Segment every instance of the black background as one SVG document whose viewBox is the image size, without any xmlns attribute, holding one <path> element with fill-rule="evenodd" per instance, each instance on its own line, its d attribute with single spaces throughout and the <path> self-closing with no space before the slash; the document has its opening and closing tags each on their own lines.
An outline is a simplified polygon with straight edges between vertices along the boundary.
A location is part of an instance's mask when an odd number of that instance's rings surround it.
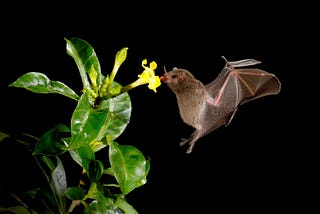
<svg viewBox="0 0 320 214">
<path fill-rule="evenodd" d="M 305 90 L 299 86 L 305 79 L 303 66 L 313 62 L 305 48 L 315 48 L 311 40 L 313 34 L 309 17 L 302 16 L 305 10 L 310 18 L 312 13 L 300 5 L 283 6 L 275 4 L 225 4 L 215 5 L 193 4 L 137 3 L 130 5 L 124 3 L 109 5 L 100 5 L 95 2 L 71 5 L 37 5 L 38 9 L 30 9 L 23 5 L 8 6 L 7 15 L 1 15 L 1 76 L 0 80 L 1 120 L 1 131 L 19 133 L 24 132 L 39 136 L 59 123 L 69 124 L 76 102 L 60 95 L 51 94 L 47 95 L 33 93 L 23 89 L 9 88 L 9 84 L 25 73 L 33 71 L 45 73 L 50 79 L 62 81 L 80 94 L 81 82 L 75 62 L 66 52 L 64 38 L 78 37 L 87 41 L 94 47 L 105 75 L 112 70 L 115 53 L 123 47 L 129 47 L 127 59 L 121 67 L 116 77 L 117 81 L 124 85 L 133 82 L 142 70 L 141 61 L 145 58 L 158 63 L 157 74 L 161 76 L 163 66 L 170 70 L 174 66 L 189 69 L 202 83 L 208 83 L 216 77 L 224 65 L 223 55 L 230 61 L 251 58 L 263 61 L 258 67 L 276 75 L 282 83 L 282 90 L 278 95 L 261 98 L 241 106 L 230 125 L 219 129 L 198 141 L 191 154 L 185 154 L 186 148 L 178 146 L 180 138 L 188 136 L 194 131 L 180 120 L 174 94 L 164 85 L 160 86 L 155 93 L 143 85 L 129 92 L 132 103 L 132 115 L 130 123 L 122 135 L 117 139 L 117 143 L 134 145 L 147 157 L 151 158 L 151 168 L 147 183 L 129 194 L 126 199 L 142 214 L 147 213 L 201 213 L 226 212 L 231 210 L 248 212 L 302 210 L 308 209 L 313 203 L 312 198 L 306 199 L 314 187 L 308 181 L 312 178 L 310 170 L 314 156 L 308 154 L 314 147 L 308 135 L 302 135 L 304 114 L 299 113 L 308 99 L 301 100 Z M 2 144 L 0 148 L 1 191 L 18 191 L 30 184 L 37 184 L 37 168 L 21 146 Z M 0 205 L 5 206 L 7 199 L 3 196 Z M 72 178 L 73 172 L 71 167 L 66 174 Z M 101 157 L 106 155 L 99 151 Z"/>
</svg>

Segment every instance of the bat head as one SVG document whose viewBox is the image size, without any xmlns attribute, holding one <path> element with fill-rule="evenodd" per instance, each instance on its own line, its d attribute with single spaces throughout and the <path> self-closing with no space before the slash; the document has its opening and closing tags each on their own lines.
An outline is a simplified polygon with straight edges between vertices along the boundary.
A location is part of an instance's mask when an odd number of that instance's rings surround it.
<svg viewBox="0 0 320 214">
<path fill-rule="evenodd" d="M 188 71 L 184 69 L 179 69 L 175 67 L 171 70 L 172 71 L 167 72 L 165 66 L 164 68 L 164 73 L 160 78 L 161 81 L 165 83 L 173 90 L 174 90 L 184 86 L 182 85 L 188 84 L 189 80 L 194 80 L 194 76 Z"/>
</svg>

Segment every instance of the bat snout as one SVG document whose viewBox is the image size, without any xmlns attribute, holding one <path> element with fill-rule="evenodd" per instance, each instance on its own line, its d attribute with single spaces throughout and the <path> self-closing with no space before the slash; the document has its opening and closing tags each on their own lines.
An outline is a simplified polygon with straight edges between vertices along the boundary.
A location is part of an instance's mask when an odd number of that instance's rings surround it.
<svg viewBox="0 0 320 214">
<path fill-rule="evenodd" d="M 166 81 L 166 77 L 163 75 L 164 76 L 160 76 L 160 81 L 165 82 Z"/>
<path fill-rule="evenodd" d="M 160 75 L 160 81 L 165 82 L 165 83 L 170 80 L 170 75 L 168 73 L 164 73 L 161 77 Z"/>
</svg>

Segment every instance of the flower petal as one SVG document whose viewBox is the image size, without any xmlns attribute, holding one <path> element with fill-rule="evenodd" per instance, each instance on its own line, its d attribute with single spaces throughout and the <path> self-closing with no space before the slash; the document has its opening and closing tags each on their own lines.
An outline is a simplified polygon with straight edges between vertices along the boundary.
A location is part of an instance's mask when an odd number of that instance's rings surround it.
<svg viewBox="0 0 320 214">
<path fill-rule="evenodd" d="M 150 68 L 151 70 L 155 70 L 157 67 L 157 65 L 155 61 L 152 61 L 150 64 Z"/>
<path fill-rule="evenodd" d="M 142 67 L 145 69 L 149 68 L 147 66 L 146 68 L 147 60 L 147 59 L 144 59 L 142 62 Z"/>
</svg>

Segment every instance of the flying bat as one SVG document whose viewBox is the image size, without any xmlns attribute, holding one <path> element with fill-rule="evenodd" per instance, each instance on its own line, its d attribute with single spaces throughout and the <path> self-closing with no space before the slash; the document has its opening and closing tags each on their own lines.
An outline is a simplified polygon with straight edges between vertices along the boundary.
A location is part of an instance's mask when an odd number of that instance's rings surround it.
<svg viewBox="0 0 320 214">
<path fill-rule="evenodd" d="M 254 59 L 247 59 L 236 61 L 228 61 L 223 57 L 226 62 L 225 66 L 215 79 L 209 83 L 205 85 L 194 77 L 192 73 L 185 69 L 175 68 L 168 72 L 164 69 L 164 74 L 159 78 L 175 93 L 180 115 L 184 123 L 188 124 L 195 129 L 189 138 L 182 138 L 180 147 L 188 143 L 187 153 L 191 153 L 196 142 L 202 137 L 208 134 L 223 125 L 228 126 L 233 118 L 239 106 L 250 101 L 264 96 L 278 94 L 281 88 L 281 84 L 279 80 L 275 75 L 260 69 L 246 67 L 262 63 Z"/>
</svg>

